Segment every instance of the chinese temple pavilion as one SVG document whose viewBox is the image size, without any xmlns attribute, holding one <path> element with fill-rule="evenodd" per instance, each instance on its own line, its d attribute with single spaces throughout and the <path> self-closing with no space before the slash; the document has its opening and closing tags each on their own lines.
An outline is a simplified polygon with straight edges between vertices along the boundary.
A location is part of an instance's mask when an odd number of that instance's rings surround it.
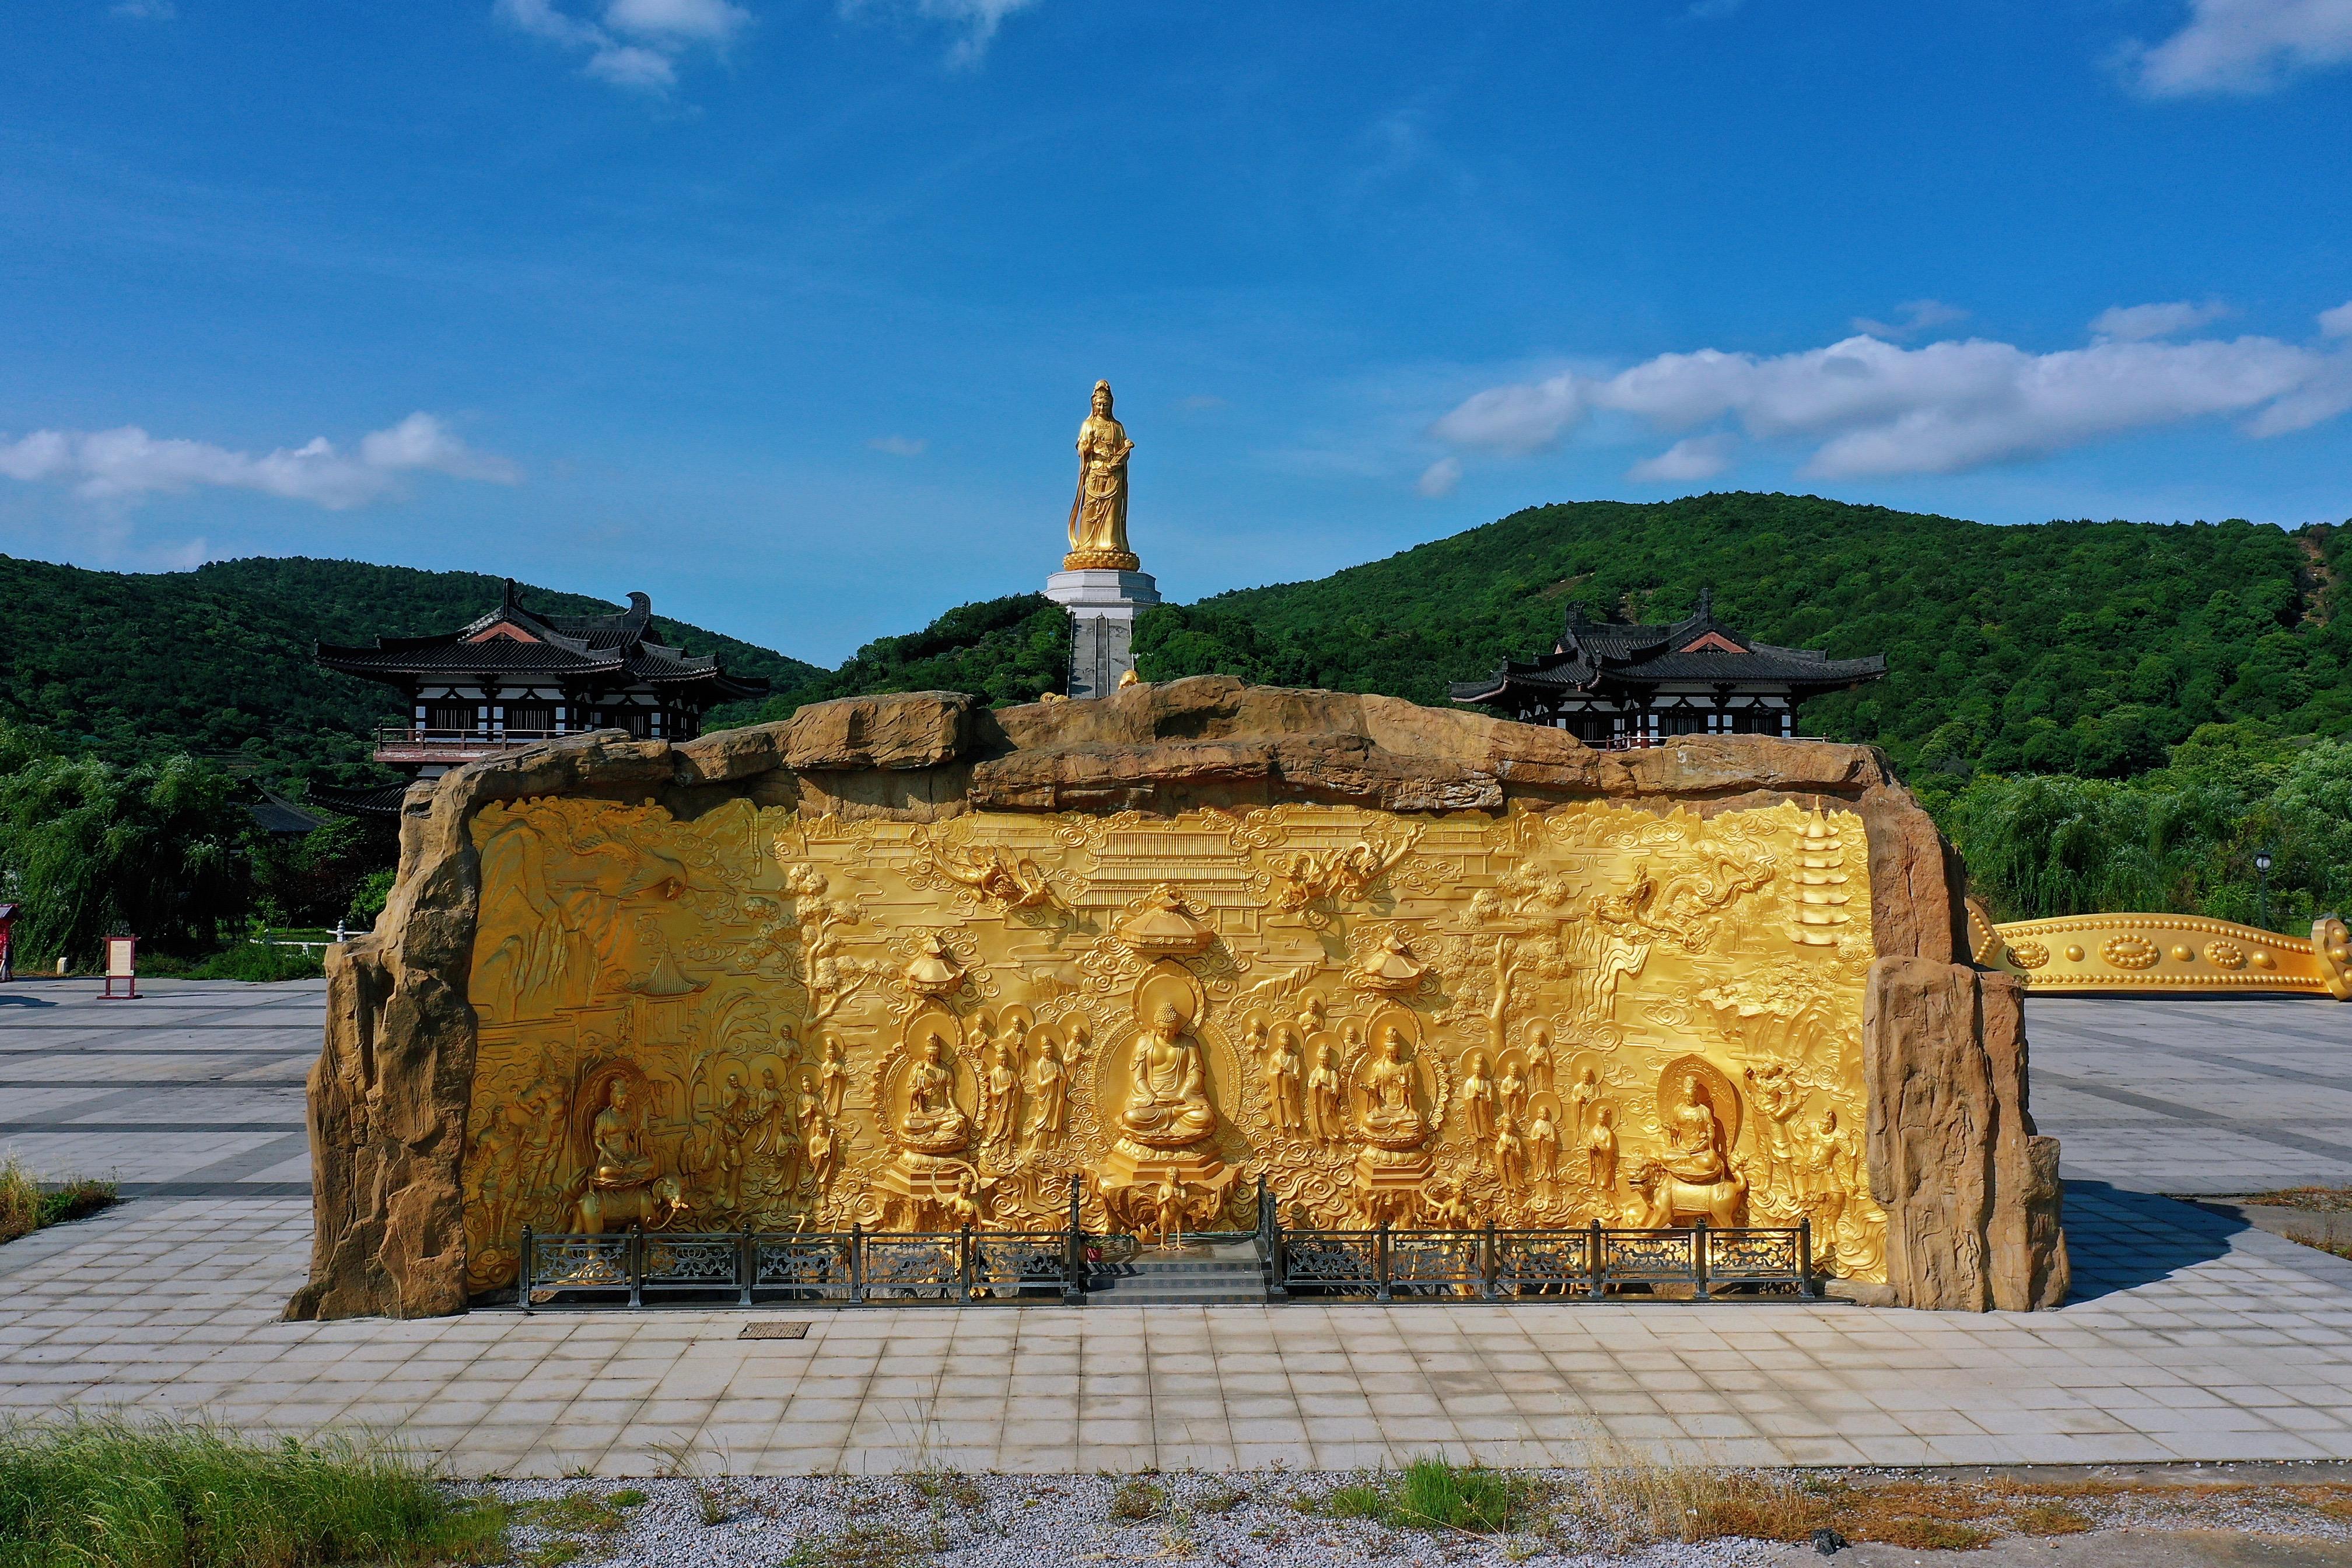
<svg viewBox="0 0 2352 1568">
<path fill-rule="evenodd" d="M 592 616 L 543 616 L 525 608 L 510 578 L 500 605 L 457 631 L 421 637 L 379 638 L 372 647 L 319 644 L 316 660 L 329 668 L 395 687 L 404 693 L 408 720 L 379 730 L 374 759 L 415 779 L 435 777 L 458 764 L 561 735 L 601 729 L 620 729 L 637 738 L 690 739 L 698 733 L 701 715 L 714 704 L 766 694 L 766 680 L 730 676 L 709 656 L 693 656 L 653 639 L 649 596 L 632 592 L 626 611 Z M 334 808 L 362 813 L 395 813 L 404 784 L 369 791 L 312 790 L 313 798 Z"/>
<path fill-rule="evenodd" d="M 1686 733 L 1748 733 L 1794 737 L 1796 708 L 1810 696 L 1852 688 L 1886 674 L 1885 655 L 1832 660 L 1821 652 L 1762 644 L 1715 618 L 1710 590 L 1702 590 L 1696 614 L 1667 626 L 1600 623 L 1587 618 L 1581 605 L 1570 605 L 1560 637 L 1551 652 L 1526 660 L 1508 660 L 1490 678 L 1451 684 L 1453 701 L 1496 708 L 1516 719 L 1568 730 L 1591 745 L 1640 747 Z"/>
</svg>

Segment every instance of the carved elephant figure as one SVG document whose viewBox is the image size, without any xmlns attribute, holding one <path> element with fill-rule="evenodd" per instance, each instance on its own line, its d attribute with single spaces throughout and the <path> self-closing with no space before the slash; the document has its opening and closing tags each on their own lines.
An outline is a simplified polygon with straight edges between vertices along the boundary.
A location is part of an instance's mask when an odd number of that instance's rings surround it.
<svg viewBox="0 0 2352 1568">
<path fill-rule="evenodd" d="M 683 1189 L 677 1177 L 664 1175 L 645 1185 L 604 1189 L 590 1187 L 576 1199 L 573 1228 L 578 1234 L 599 1235 L 607 1229 L 636 1224 L 648 1230 L 665 1228 L 683 1205 Z"/>
<path fill-rule="evenodd" d="M 1710 1226 L 1721 1227 L 1738 1226 L 1744 1223 L 1748 1184 L 1738 1173 L 1714 1184 L 1695 1184 L 1675 1178 L 1661 1166 L 1651 1166 L 1638 1175 L 1635 1184 L 1647 1205 L 1639 1224 L 1653 1228 L 1671 1227 L 1683 1220 L 1703 1215 Z"/>
</svg>

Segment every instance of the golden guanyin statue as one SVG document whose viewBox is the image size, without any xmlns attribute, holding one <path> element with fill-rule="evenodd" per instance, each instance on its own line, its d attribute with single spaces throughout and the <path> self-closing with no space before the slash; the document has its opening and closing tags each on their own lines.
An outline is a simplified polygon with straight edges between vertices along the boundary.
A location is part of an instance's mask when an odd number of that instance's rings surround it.
<svg viewBox="0 0 2352 1568">
<path fill-rule="evenodd" d="M 908 1074 L 906 1107 L 899 1120 L 900 1135 L 908 1146 L 928 1152 L 953 1152 L 963 1149 L 971 1139 L 971 1122 L 954 1100 L 955 1071 L 949 1060 L 946 1039 L 935 1031 L 929 1035 Z"/>
<path fill-rule="evenodd" d="M 1365 1141 L 1381 1147 L 1402 1150 L 1417 1149 L 1428 1135 L 1428 1123 L 1414 1100 L 1414 1082 L 1418 1068 L 1405 1058 L 1402 1033 L 1393 1025 L 1383 1030 L 1375 1060 L 1365 1069 L 1360 1087 L 1363 1101 L 1360 1123 Z"/>
<path fill-rule="evenodd" d="M 1189 1034 L 1182 1013 L 1171 1003 L 1162 1002 L 1138 1039 L 1130 1061 L 1130 1089 L 1119 1118 L 1121 1128 L 1135 1142 L 1159 1148 L 1180 1148 L 1200 1142 L 1214 1131 L 1218 1119 L 1206 1092 L 1205 1070 L 1200 1047 Z"/>
<path fill-rule="evenodd" d="M 629 1109 L 630 1087 L 626 1079 L 616 1078 L 611 1081 L 606 1106 L 593 1119 L 592 1132 L 596 1155 L 591 1179 L 593 1186 L 607 1190 L 624 1189 L 650 1183 L 656 1174 L 652 1159 L 642 1150 L 639 1118 Z"/>
<path fill-rule="evenodd" d="M 1662 1162 L 1664 1169 L 1680 1181 L 1701 1185 L 1725 1181 L 1731 1175 L 1723 1128 L 1697 1073 L 1685 1073 L 1679 1087 L 1679 1100 L 1664 1128 L 1668 1146 L 1667 1157 Z"/>
<path fill-rule="evenodd" d="M 1108 381 L 1097 381 L 1093 391 L 1091 414 L 1083 423 L 1076 444 L 1081 468 L 1068 526 L 1069 552 L 1063 564 L 1068 570 L 1102 569 L 1135 571 L 1140 563 L 1129 547 L 1128 537 L 1129 462 L 1134 445 L 1113 413 L 1113 396 Z"/>
</svg>

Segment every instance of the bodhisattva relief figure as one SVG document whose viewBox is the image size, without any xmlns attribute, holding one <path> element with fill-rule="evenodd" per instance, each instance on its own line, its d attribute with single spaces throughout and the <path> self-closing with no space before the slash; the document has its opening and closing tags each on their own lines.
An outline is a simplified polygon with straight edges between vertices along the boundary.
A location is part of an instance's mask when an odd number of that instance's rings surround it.
<svg viewBox="0 0 2352 1568">
<path fill-rule="evenodd" d="M 1382 1147 L 1406 1149 L 1418 1147 L 1427 1135 L 1428 1125 L 1414 1100 L 1414 1083 L 1419 1069 L 1404 1057 L 1404 1041 L 1401 1030 L 1392 1025 L 1382 1031 L 1378 1056 L 1365 1072 L 1361 1088 L 1363 1101 L 1360 1121 L 1366 1140 Z"/>
<path fill-rule="evenodd" d="M 1506 1110 L 1498 1115 L 1493 1149 L 1494 1165 L 1497 1178 L 1507 1188 L 1516 1189 L 1524 1185 L 1526 1176 L 1524 1142 L 1518 1132 L 1516 1118 Z"/>
<path fill-rule="evenodd" d="M 592 1188 L 615 1192 L 649 1184 L 655 1177 L 655 1167 L 650 1154 L 644 1149 L 639 1120 L 630 1108 L 631 1089 L 625 1078 L 612 1079 L 605 1108 L 597 1114 L 591 1127 L 595 1157 L 591 1178 Z"/>
<path fill-rule="evenodd" d="M 1559 1130 L 1546 1107 L 1538 1104 L 1525 1135 L 1531 1174 L 1538 1182 L 1548 1184 L 1556 1179 L 1559 1152 Z"/>
<path fill-rule="evenodd" d="M 1819 1198 L 1835 1194 L 1842 1208 L 1845 1196 L 1859 1185 L 1859 1155 L 1853 1139 L 1842 1130 L 1835 1108 L 1826 1108 L 1816 1127 L 1805 1132 L 1801 1194 L 1807 1198 Z"/>
<path fill-rule="evenodd" d="M 1464 1079 L 1457 1092 L 1465 1121 L 1473 1138 L 1477 1142 L 1483 1153 L 1495 1131 L 1496 1087 L 1488 1073 L 1487 1060 L 1485 1052 L 1473 1051 L 1467 1058 Z"/>
<path fill-rule="evenodd" d="M 1613 1192 L 1617 1184 L 1619 1150 L 1614 1126 L 1615 1109 L 1605 1101 L 1592 1107 L 1589 1127 L 1584 1137 L 1588 1177 L 1594 1186 L 1605 1194 Z"/>
<path fill-rule="evenodd" d="M 797 1116 L 809 1179 L 820 1192 L 829 1185 L 834 1173 L 834 1157 L 836 1147 L 835 1136 L 816 1088 L 803 1079 Z"/>
<path fill-rule="evenodd" d="M 1664 1125 L 1668 1152 L 1663 1167 L 1677 1180 L 1696 1185 L 1710 1185 L 1730 1179 L 1731 1173 L 1723 1127 L 1696 1073 L 1685 1073 L 1680 1086 L 1680 1099 Z"/>
<path fill-rule="evenodd" d="M 761 1084 L 751 1092 L 755 1130 L 751 1155 L 764 1173 L 759 1184 L 762 1192 L 772 1191 L 780 1182 L 792 1148 L 789 1110 L 772 1068 L 762 1068 Z"/>
<path fill-rule="evenodd" d="M 844 1047 L 839 1035 L 828 1032 L 824 1037 L 824 1053 L 820 1074 L 823 1100 L 827 1118 L 838 1121 L 844 1104 L 850 1077 L 845 1062 Z"/>
<path fill-rule="evenodd" d="M 1528 1077 L 1531 1087 L 1536 1092 L 1550 1092 L 1554 1088 L 1555 1065 L 1553 1058 L 1551 1031 L 1543 1022 L 1531 1023 L 1528 1032 Z"/>
<path fill-rule="evenodd" d="M 1216 1114 L 1207 1096 L 1205 1069 L 1200 1047 L 1186 1031 L 1184 1016 L 1172 1003 L 1162 1002 L 1138 1039 L 1130 1058 L 1130 1089 L 1119 1118 L 1123 1130 L 1135 1141 L 1159 1148 L 1185 1147 L 1208 1136 L 1216 1128 Z"/>
<path fill-rule="evenodd" d="M 1305 1066 L 1295 1032 L 1286 1023 L 1276 1027 L 1270 1052 L 1264 1058 L 1276 1126 L 1281 1131 L 1295 1132 L 1303 1130 L 1306 1124 L 1303 1108 L 1301 1082 Z"/>
<path fill-rule="evenodd" d="M 1113 395 L 1108 381 L 1097 381 L 1093 390 L 1091 413 L 1082 425 L 1076 443 L 1081 472 L 1067 527 L 1070 552 L 1132 554 L 1128 540 L 1129 461 L 1135 446 L 1113 414 Z"/>
<path fill-rule="evenodd" d="M 1318 993 L 1309 992 L 1302 999 L 1300 1012 L 1296 1021 L 1302 1040 L 1310 1040 L 1326 1027 L 1326 1004 Z"/>
<path fill-rule="evenodd" d="M 1570 1090 L 1575 1119 L 1575 1129 L 1580 1131 L 1589 1125 L 1593 1109 L 1600 1097 L 1601 1089 L 1595 1069 L 1588 1067 Z"/>
<path fill-rule="evenodd" d="M 757 1125 L 756 1110 L 738 1071 L 729 1070 L 714 1119 L 718 1169 L 727 1207 L 731 1211 L 740 1207 L 746 1142 Z"/>
<path fill-rule="evenodd" d="M 1013 1049 L 1003 1037 L 993 1047 L 992 1063 L 986 1078 L 987 1099 L 982 1137 L 984 1146 L 1000 1149 L 1010 1147 L 1017 1134 L 1021 1080 Z"/>
<path fill-rule="evenodd" d="M 1798 1154 L 1795 1134 L 1789 1124 L 1801 1110 L 1806 1091 L 1789 1078 L 1785 1065 L 1773 1062 L 1760 1070 L 1750 1067 L 1744 1071 L 1754 1102 L 1763 1117 L 1766 1186 L 1769 1191 L 1795 1190 L 1798 1184 Z"/>
<path fill-rule="evenodd" d="M 965 1147 L 972 1131 L 970 1119 L 954 1101 L 955 1073 L 950 1060 L 946 1040 L 935 1028 L 927 1037 L 919 1057 L 908 1075 L 907 1105 L 898 1124 L 906 1142 L 927 1152 L 953 1152 Z"/>
<path fill-rule="evenodd" d="M 1344 1134 L 1344 1089 L 1331 1045 L 1326 1044 L 1317 1048 L 1316 1064 L 1307 1079 L 1307 1095 L 1311 1131 L 1318 1142 L 1328 1145 L 1339 1142 Z"/>
<path fill-rule="evenodd" d="M 1496 1083 L 1496 1103 L 1516 1120 L 1524 1121 L 1528 1087 L 1527 1080 L 1520 1076 L 1517 1064 L 1506 1059 L 1502 1077 Z"/>
<path fill-rule="evenodd" d="M 1032 1066 L 1029 1082 L 1032 1114 L 1027 1134 L 1030 1140 L 1057 1137 L 1062 1133 L 1066 1110 L 1067 1077 L 1051 1036 L 1042 1037 L 1037 1060 Z"/>
</svg>

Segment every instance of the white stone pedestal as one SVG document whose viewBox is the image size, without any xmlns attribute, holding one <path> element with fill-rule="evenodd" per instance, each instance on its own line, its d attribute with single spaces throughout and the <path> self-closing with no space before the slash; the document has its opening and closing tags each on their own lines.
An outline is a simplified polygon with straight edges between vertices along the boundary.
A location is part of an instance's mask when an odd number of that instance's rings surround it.
<svg viewBox="0 0 2352 1568">
<path fill-rule="evenodd" d="M 1067 607 L 1073 620 L 1073 648 L 1067 696 L 1074 699 L 1105 696 L 1117 689 L 1121 676 L 1134 668 L 1133 624 L 1137 610 L 1160 603 L 1154 578 L 1146 573 L 1112 570 L 1066 570 L 1050 574 L 1044 593 L 1050 599 Z"/>
</svg>

